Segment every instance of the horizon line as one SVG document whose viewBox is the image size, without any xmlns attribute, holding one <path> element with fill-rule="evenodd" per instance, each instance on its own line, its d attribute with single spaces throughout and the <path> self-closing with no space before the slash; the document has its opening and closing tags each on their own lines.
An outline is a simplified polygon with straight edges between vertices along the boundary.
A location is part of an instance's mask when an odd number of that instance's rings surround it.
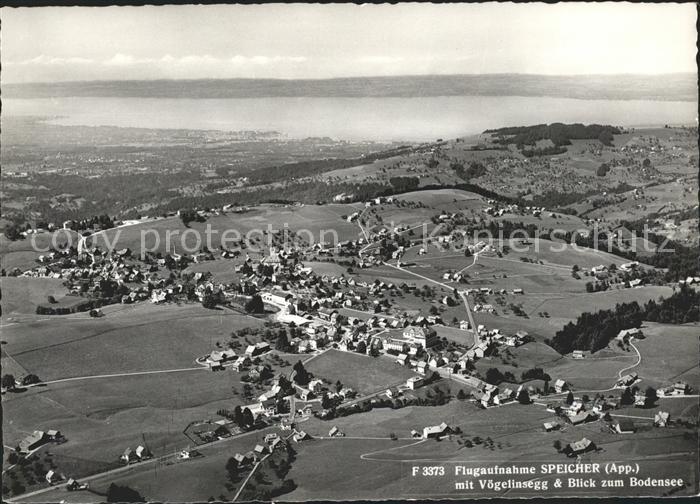
<svg viewBox="0 0 700 504">
<path fill-rule="evenodd" d="M 374 75 L 328 77 L 313 77 L 297 78 L 275 77 L 210 77 L 184 78 L 155 78 L 151 79 L 119 78 L 79 80 L 70 80 L 11 82 L 0 83 L 0 84 L 16 86 L 27 85 L 66 84 L 104 83 L 117 82 L 185 82 L 208 81 L 276 81 L 285 82 L 312 81 L 316 82 L 361 79 L 386 79 L 432 77 L 467 77 L 490 76 L 523 76 L 547 78 L 596 77 L 660 77 L 664 76 L 693 75 L 698 76 L 698 71 L 677 71 L 675 72 L 651 73 L 638 72 L 612 73 L 551 74 L 512 72 L 465 73 L 446 74 L 438 73 L 414 74 Z"/>
</svg>

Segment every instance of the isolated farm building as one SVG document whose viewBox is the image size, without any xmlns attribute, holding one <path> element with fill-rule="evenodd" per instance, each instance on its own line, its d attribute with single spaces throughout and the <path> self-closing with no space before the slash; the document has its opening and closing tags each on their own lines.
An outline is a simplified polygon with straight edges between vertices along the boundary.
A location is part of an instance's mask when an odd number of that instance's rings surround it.
<svg viewBox="0 0 700 504">
<path fill-rule="evenodd" d="M 624 263 L 620 265 L 620 269 L 623 271 L 629 271 L 634 269 L 639 266 L 639 262 L 635 261 L 627 263 Z"/>
<path fill-rule="evenodd" d="M 655 414 L 654 421 L 654 426 L 657 427 L 666 427 L 668 423 L 670 418 L 670 414 L 668 412 L 660 411 Z"/>
<path fill-rule="evenodd" d="M 343 437 L 344 435 L 338 428 L 337 426 L 333 426 L 330 430 L 328 434 L 329 437 Z"/>
<path fill-rule="evenodd" d="M 637 373 L 632 373 L 622 376 L 619 381 L 618 379 L 617 386 L 620 387 L 624 387 L 629 386 L 633 384 L 637 381 L 638 376 Z"/>
<path fill-rule="evenodd" d="M 616 339 L 623 342 L 627 342 L 631 339 L 636 338 L 643 338 L 643 332 L 638 328 L 631 328 L 622 330 L 617 334 Z"/>
<path fill-rule="evenodd" d="M 563 449 L 564 453 L 571 457 L 593 450 L 596 448 L 594 443 L 590 440 L 584 437 L 580 440 L 569 444 Z"/>
<path fill-rule="evenodd" d="M 60 475 L 54 471 L 50 470 L 46 473 L 45 477 L 46 481 L 51 485 L 61 480 L 62 479 Z"/>
<path fill-rule="evenodd" d="M 22 453 L 28 453 L 32 450 L 37 448 L 43 444 L 48 441 L 47 435 L 42 431 L 35 430 L 33 433 L 27 436 L 19 442 L 19 451 Z"/>
<path fill-rule="evenodd" d="M 561 393 L 569 389 L 567 382 L 565 380 L 561 379 L 557 379 L 554 385 L 555 391 L 557 393 Z"/>
<path fill-rule="evenodd" d="M 82 484 L 80 483 L 76 480 L 72 478 L 69 478 L 66 485 L 66 489 L 69 491 L 74 491 L 79 490 L 86 489 L 90 486 L 86 483 Z"/>
<path fill-rule="evenodd" d="M 51 429 L 50 429 L 46 431 L 46 435 L 49 441 L 59 441 L 63 439 L 63 436 L 61 432 L 57 430 Z"/>
<path fill-rule="evenodd" d="M 572 358 L 580 360 L 585 358 L 583 351 L 579 350 L 574 350 L 572 354 Z"/>
<path fill-rule="evenodd" d="M 142 446 L 138 446 L 135 451 L 135 455 L 140 459 L 144 459 L 152 457 L 150 451 L 146 448 Z"/>
<path fill-rule="evenodd" d="M 611 425 L 613 432 L 620 434 L 630 434 L 636 432 L 636 429 L 633 422 L 628 419 L 621 419 Z"/>
<path fill-rule="evenodd" d="M 134 451 L 130 448 L 126 448 L 122 455 L 120 457 L 121 462 L 128 464 L 131 462 L 136 460 L 136 455 Z"/>
<path fill-rule="evenodd" d="M 556 422 L 545 422 L 543 425 L 546 432 L 549 432 L 560 429 L 560 424 Z"/>
<path fill-rule="evenodd" d="M 212 366 L 220 365 L 233 359 L 236 357 L 235 351 L 231 349 L 220 351 L 216 350 L 212 351 L 206 361 Z"/>
<path fill-rule="evenodd" d="M 450 428 L 444 421 L 440 424 L 435 426 L 428 426 L 423 429 L 423 438 L 427 439 L 430 438 L 435 438 L 440 437 L 451 432 Z"/>
<path fill-rule="evenodd" d="M 688 394 L 689 390 L 689 387 L 687 383 L 682 381 L 678 381 L 673 384 L 673 388 L 676 395 L 684 395 Z"/>
</svg>

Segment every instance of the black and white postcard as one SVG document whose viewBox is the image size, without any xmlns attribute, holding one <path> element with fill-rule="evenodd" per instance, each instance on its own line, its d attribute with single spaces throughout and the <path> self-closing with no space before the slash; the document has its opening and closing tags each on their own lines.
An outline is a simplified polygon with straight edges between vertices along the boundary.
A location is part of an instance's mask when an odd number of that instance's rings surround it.
<svg viewBox="0 0 700 504">
<path fill-rule="evenodd" d="M 693 3 L 544 3 L 252 4 L 132 6 L 31 6 L 27 4 L 1 7 L 0 325 L 2 401 L 2 500 L 8 503 L 393 501 L 555 497 L 687 497 L 699 494 L 698 436 L 700 411 L 700 236 L 698 214 L 698 135 L 697 6 Z"/>
</svg>

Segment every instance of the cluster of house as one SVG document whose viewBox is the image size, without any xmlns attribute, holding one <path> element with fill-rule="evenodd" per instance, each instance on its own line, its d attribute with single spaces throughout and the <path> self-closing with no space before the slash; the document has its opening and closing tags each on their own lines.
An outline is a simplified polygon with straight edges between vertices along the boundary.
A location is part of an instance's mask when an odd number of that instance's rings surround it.
<svg viewBox="0 0 700 504">
<path fill-rule="evenodd" d="M 487 203 L 491 205 L 483 209 L 484 213 L 493 216 L 502 216 L 506 214 L 522 215 L 529 214 L 537 217 L 546 211 L 546 207 L 528 206 L 521 207 L 517 204 L 509 204 L 502 206 L 498 204 L 495 200 L 490 199 Z M 549 216 L 554 218 L 555 214 L 550 212 Z"/>
<path fill-rule="evenodd" d="M 515 391 L 507 387 L 501 391 L 497 386 L 483 382 L 482 381 L 481 386 L 482 387 L 472 392 L 471 396 L 475 403 L 482 408 L 486 408 L 498 406 L 514 401 L 520 393 L 523 388 L 521 384 L 516 391 Z M 532 389 L 532 393 L 534 394 L 534 389 Z"/>
<path fill-rule="evenodd" d="M 233 457 L 238 464 L 238 468 L 244 468 L 252 465 L 258 462 L 284 445 L 283 441 L 276 433 L 266 434 L 263 444 L 256 444 L 254 449 L 242 454 L 237 452 Z"/>
<path fill-rule="evenodd" d="M 260 342 L 246 346 L 244 355 L 237 355 L 233 349 L 215 350 L 208 355 L 197 361 L 208 366 L 214 371 L 223 369 L 228 366 L 235 371 L 239 372 L 249 368 L 253 363 L 252 359 L 267 352 L 271 349 L 269 343 L 265 342 Z M 251 378 L 256 379 L 255 372 L 261 372 L 254 366 L 250 371 Z"/>
<path fill-rule="evenodd" d="M 162 303 L 184 293 L 184 285 L 179 282 L 172 283 L 156 273 L 170 260 L 180 261 L 184 256 L 174 253 L 165 257 L 159 257 L 145 263 L 131 258 L 131 249 L 125 248 L 109 253 L 97 247 L 84 248 L 79 254 L 74 247 L 53 251 L 39 257 L 40 266 L 23 272 L 21 276 L 34 277 L 59 278 L 68 281 L 71 294 L 90 296 L 97 293 L 109 292 L 118 295 L 121 302 L 125 304 L 148 300 L 154 303 Z M 204 273 L 195 273 L 194 278 L 196 295 L 201 302 L 206 291 L 215 291 L 223 289 L 223 285 L 215 286 L 206 280 Z M 199 253 L 186 257 L 190 261 L 214 259 L 210 253 Z M 106 285 L 112 281 L 111 287 Z"/>
</svg>

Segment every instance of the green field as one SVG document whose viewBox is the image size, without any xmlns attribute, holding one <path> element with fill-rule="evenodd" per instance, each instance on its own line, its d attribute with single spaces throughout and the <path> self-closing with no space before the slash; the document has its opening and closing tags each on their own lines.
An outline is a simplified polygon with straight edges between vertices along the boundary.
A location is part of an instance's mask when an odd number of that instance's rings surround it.
<svg viewBox="0 0 700 504">
<path fill-rule="evenodd" d="M 307 364 L 306 369 L 318 378 L 322 378 L 332 383 L 340 380 L 343 384 L 352 388 L 361 395 L 371 393 L 397 385 L 416 375 L 411 370 L 393 363 L 388 359 L 370 357 L 350 352 L 344 352 L 336 350 L 329 350 Z"/>
<path fill-rule="evenodd" d="M 53 296 L 58 300 L 64 297 L 68 292 L 61 279 L 35 278 L 1 277 L 0 286 L 3 294 L 2 307 L 2 316 L 6 320 L 14 314 L 34 314 L 38 305 L 42 304 L 47 304 L 48 296 Z"/>
<path fill-rule="evenodd" d="M 170 217 L 111 230 L 93 237 L 92 244 L 104 246 L 108 243 L 113 245 L 116 249 L 127 247 L 137 253 L 141 251 L 143 245 L 145 249 L 163 252 L 174 249 L 181 254 L 185 247 L 192 252 L 200 249 L 203 244 L 213 249 L 218 248 L 222 243 L 228 247 L 235 247 L 234 242 L 241 238 L 250 238 L 248 247 L 253 247 L 258 252 L 267 252 L 269 245 L 267 239 L 261 232 L 281 230 L 288 228 L 290 232 L 307 230 L 302 236 L 307 240 L 332 242 L 357 238 L 359 230 L 356 224 L 349 223 L 340 217 L 355 212 L 355 207 L 348 205 L 314 205 L 296 206 L 274 205 L 261 205 L 246 213 L 212 216 L 202 223 L 194 222 L 190 223 L 187 229 L 178 217 Z M 208 235 L 210 243 L 206 244 Z"/>
<path fill-rule="evenodd" d="M 256 327 L 262 324 L 261 320 L 240 315 L 224 309 L 208 310 L 196 304 L 182 306 L 170 305 L 157 306 L 149 303 L 122 306 L 122 309 L 98 319 L 59 316 L 19 325 L 7 326 L 3 331 L 3 339 L 8 342 L 2 348 L 25 368 L 38 375 L 45 381 L 76 376 L 193 367 L 196 358 L 211 351 L 217 341 L 226 342 L 232 330 L 244 327 Z"/>
<path fill-rule="evenodd" d="M 642 357 L 641 363 L 635 370 L 643 380 L 639 387 L 653 386 L 655 387 L 671 385 L 674 381 L 683 380 L 696 390 L 700 389 L 700 371 L 697 352 L 700 336 L 700 324 L 672 325 L 647 322 L 642 327 L 645 338 L 634 342 Z"/>
</svg>

